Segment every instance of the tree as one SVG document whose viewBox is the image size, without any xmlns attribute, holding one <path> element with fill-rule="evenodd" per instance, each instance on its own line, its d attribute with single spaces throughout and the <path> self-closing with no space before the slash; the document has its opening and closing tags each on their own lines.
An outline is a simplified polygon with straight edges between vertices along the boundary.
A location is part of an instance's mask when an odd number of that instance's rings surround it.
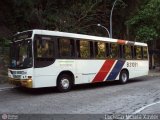
<svg viewBox="0 0 160 120">
<path fill-rule="evenodd" d="M 128 26 L 129 24 L 130 29 L 134 34 L 135 35 L 135 39 L 138 41 L 150 41 L 155 40 L 159 38 L 160 38 L 160 26 L 159 22 L 160 18 L 160 1 L 158 0 L 144 0 L 142 7 L 138 10 L 136 14 L 131 17 L 133 18 L 130 18 L 127 22 Z"/>
<path fill-rule="evenodd" d="M 106 36 L 107 34 L 105 30 L 99 27 L 97 27 L 97 24 L 100 23 L 105 26 L 109 29 L 109 18 L 112 5 L 114 1 L 112 0 L 69 0 L 71 1 L 63 0 L 26 0 L 6 0 L 0 2 L 1 7 L 0 10 L 0 23 L 11 31 L 12 34 L 16 33 L 17 31 L 21 31 L 31 29 L 40 29 L 57 30 L 61 31 L 81 33 L 97 35 Z M 126 34 L 125 30 L 126 30 L 124 22 L 129 14 L 128 10 L 130 6 L 135 5 L 132 3 L 138 3 L 136 2 L 140 0 L 118 0 L 115 7 L 113 15 L 113 33 L 115 38 L 121 38 L 123 39 L 124 34 Z M 122 3 L 124 3 L 129 6 L 125 7 L 124 7 Z M 0 33 L 3 31 L 5 30 L 1 30 Z"/>
<path fill-rule="evenodd" d="M 76 0 L 70 0 L 70 2 L 67 1 L 66 3 L 62 0 L 64 2 L 60 2 L 61 0 L 57 3 L 54 3 L 55 9 L 51 9 L 51 1 L 47 8 L 44 12 L 44 15 L 46 19 L 45 20 L 44 19 L 46 28 L 53 30 L 55 29 L 61 31 L 72 32 L 83 33 L 92 33 L 93 31 L 91 32 L 91 28 L 94 26 L 95 29 L 97 22 L 94 21 L 97 21 L 97 9 L 96 9 L 98 6 L 102 1 L 103 0 L 83 0 L 79 1 L 81 0 L 74 1 Z M 53 7 L 53 4 L 52 5 Z"/>
</svg>

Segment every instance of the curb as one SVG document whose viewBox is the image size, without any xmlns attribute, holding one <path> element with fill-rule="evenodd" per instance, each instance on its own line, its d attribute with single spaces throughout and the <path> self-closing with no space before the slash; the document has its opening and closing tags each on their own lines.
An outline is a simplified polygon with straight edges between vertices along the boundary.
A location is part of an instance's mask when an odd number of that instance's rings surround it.
<svg viewBox="0 0 160 120">
<path fill-rule="evenodd" d="M 160 71 L 158 70 L 151 70 L 148 75 L 148 76 L 155 77 L 160 77 Z"/>
<path fill-rule="evenodd" d="M 4 84 L 0 84 L 0 90 L 11 88 L 16 87 L 8 83 L 2 83 Z"/>
</svg>

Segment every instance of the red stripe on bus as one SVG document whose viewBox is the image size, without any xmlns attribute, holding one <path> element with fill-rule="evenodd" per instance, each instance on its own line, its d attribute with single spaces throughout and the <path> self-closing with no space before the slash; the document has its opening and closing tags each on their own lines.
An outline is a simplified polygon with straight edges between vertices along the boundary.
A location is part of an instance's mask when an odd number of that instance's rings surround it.
<svg viewBox="0 0 160 120">
<path fill-rule="evenodd" d="M 120 44 L 125 44 L 125 41 L 123 40 L 118 40 L 117 43 Z"/>
<path fill-rule="evenodd" d="M 92 82 L 102 82 L 105 78 L 109 72 L 113 65 L 115 61 L 116 60 L 106 60 L 99 71 L 96 75 Z"/>
</svg>

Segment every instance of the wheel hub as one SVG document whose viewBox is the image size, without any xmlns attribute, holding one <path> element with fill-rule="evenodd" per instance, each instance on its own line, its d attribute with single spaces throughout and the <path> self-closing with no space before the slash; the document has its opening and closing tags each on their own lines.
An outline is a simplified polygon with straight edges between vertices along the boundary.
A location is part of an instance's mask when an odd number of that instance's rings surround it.
<svg viewBox="0 0 160 120">
<path fill-rule="evenodd" d="M 124 72 L 122 75 L 122 80 L 125 82 L 127 80 L 127 76 Z"/>
<path fill-rule="evenodd" d="M 65 78 L 65 80 L 64 78 L 61 82 L 62 87 L 65 89 L 67 89 L 69 86 L 69 80 Z"/>
</svg>

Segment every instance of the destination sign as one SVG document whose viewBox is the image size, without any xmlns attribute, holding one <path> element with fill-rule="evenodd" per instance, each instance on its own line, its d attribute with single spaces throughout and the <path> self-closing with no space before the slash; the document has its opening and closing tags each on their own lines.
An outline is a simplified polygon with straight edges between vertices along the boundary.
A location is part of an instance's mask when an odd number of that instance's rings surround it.
<svg viewBox="0 0 160 120">
<path fill-rule="evenodd" d="M 24 39 L 31 38 L 32 36 L 32 31 L 27 31 L 29 32 L 25 32 L 18 34 L 17 33 L 14 37 L 13 35 L 13 39 L 14 41 Z"/>
</svg>

